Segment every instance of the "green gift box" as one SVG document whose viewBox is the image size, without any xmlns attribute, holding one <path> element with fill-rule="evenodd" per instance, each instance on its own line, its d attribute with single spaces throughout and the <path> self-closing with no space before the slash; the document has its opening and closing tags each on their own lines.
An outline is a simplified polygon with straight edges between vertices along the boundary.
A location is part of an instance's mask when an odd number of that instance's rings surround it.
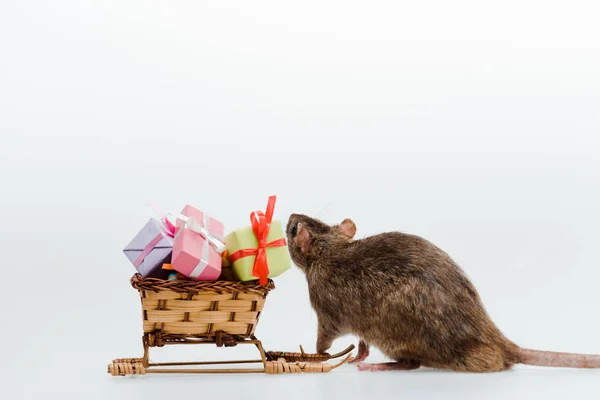
<svg viewBox="0 0 600 400">
<path fill-rule="evenodd" d="M 291 268 L 291 261 L 285 239 L 284 233 L 280 221 L 271 221 L 270 228 L 266 242 L 266 258 L 269 272 L 268 277 L 276 277 Z M 259 243 L 252 226 L 247 227 L 235 230 L 228 234 L 224 239 L 228 254 L 233 255 L 240 250 L 253 249 L 258 249 Z M 234 260 L 237 257 L 232 257 L 232 267 L 235 277 L 241 281 L 250 281 L 259 279 L 252 274 L 256 255 L 248 255 Z M 274 246 L 273 244 L 283 244 Z"/>
</svg>

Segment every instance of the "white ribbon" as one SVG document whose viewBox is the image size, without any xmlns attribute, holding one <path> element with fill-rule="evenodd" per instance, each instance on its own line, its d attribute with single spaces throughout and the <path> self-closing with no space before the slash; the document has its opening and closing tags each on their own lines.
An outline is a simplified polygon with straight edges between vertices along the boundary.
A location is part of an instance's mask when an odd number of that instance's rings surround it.
<svg viewBox="0 0 600 400">
<path fill-rule="evenodd" d="M 177 217 L 185 222 L 182 228 L 190 230 L 202 236 L 205 240 L 200 261 L 192 271 L 189 276 L 189 277 L 194 279 L 201 275 L 208 265 L 209 261 L 209 246 L 212 246 L 217 253 L 221 253 L 227 249 L 223 241 L 223 237 L 211 233 L 208 229 L 210 222 L 210 216 L 203 212 L 203 219 L 202 223 L 198 222 L 195 218 L 186 216 L 181 214 Z M 177 233 L 178 234 L 184 229 L 179 229 Z"/>
</svg>

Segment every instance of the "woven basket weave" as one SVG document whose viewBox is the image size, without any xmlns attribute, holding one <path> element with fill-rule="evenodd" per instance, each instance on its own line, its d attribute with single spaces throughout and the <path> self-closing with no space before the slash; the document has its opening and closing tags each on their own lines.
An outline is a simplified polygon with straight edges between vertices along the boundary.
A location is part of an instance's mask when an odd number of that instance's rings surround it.
<svg viewBox="0 0 600 400">
<path fill-rule="evenodd" d="M 139 291 L 142 305 L 144 334 L 171 340 L 193 338 L 213 339 L 223 334 L 231 335 L 237 339 L 252 338 L 265 303 L 268 292 L 275 287 L 271 279 L 265 287 L 260 285 L 258 281 L 246 282 L 220 281 L 190 281 L 186 280 L 168 281 L 151 278 L 142 278 L 140 274 L 135 274 L 131 279 L 131 285 Z"/>
</svg>

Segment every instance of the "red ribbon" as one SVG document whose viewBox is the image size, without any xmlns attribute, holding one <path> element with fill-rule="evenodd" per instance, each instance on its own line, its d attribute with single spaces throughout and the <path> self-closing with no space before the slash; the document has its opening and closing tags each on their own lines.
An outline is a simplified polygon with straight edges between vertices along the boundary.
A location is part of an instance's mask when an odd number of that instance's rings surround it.
<svg viewBox="0 0 600 400">
<path fill-rule="evenodd" d="M 276 247 L 285 246 L 286 242 L 285 238 L 281 238 L 268 243 L 267 240 L 270 229 L 276 200 L 276 196 L 270 196 L 268 202 L 265 213 L 259 210 L 251 213 L 250 218 L 253 231 L 258 241 L 258 248 L 250 249 L 242 249 L 231 254 L 229 258 L 232 263 L 242 258 L 254 255 L 256 256 L 253 266 L 252 273 L 253 277 L 258 277 L 261 285 L 266 285 L 268 281 L 269 270 L 266 252 L 266 247 Z"/>
</svg>

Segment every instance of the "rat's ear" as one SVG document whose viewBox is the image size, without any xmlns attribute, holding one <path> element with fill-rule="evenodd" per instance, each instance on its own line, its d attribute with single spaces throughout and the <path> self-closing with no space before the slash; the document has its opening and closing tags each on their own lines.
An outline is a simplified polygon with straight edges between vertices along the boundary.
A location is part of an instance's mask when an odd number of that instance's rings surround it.
<svg viewBox="0 0 600 400">
<path fill-rule="evenodd" d="M 352 239 L 356 233 L 356 226 L 354 222 L 351 219 L 347 218 L 339 225 L 339 230 L 343 235 L 348 237 L 348 238 Z"/>
<path fill-rule="evenodd" d="M 309 231 L 300 223 L 298 223 L 297 228 L 297 233 L 295 239 L 295 243 L 300 249 L 302 253 L 307 253 L 309 248 L 311 238 L 310 235 Z"/>
</svg>

